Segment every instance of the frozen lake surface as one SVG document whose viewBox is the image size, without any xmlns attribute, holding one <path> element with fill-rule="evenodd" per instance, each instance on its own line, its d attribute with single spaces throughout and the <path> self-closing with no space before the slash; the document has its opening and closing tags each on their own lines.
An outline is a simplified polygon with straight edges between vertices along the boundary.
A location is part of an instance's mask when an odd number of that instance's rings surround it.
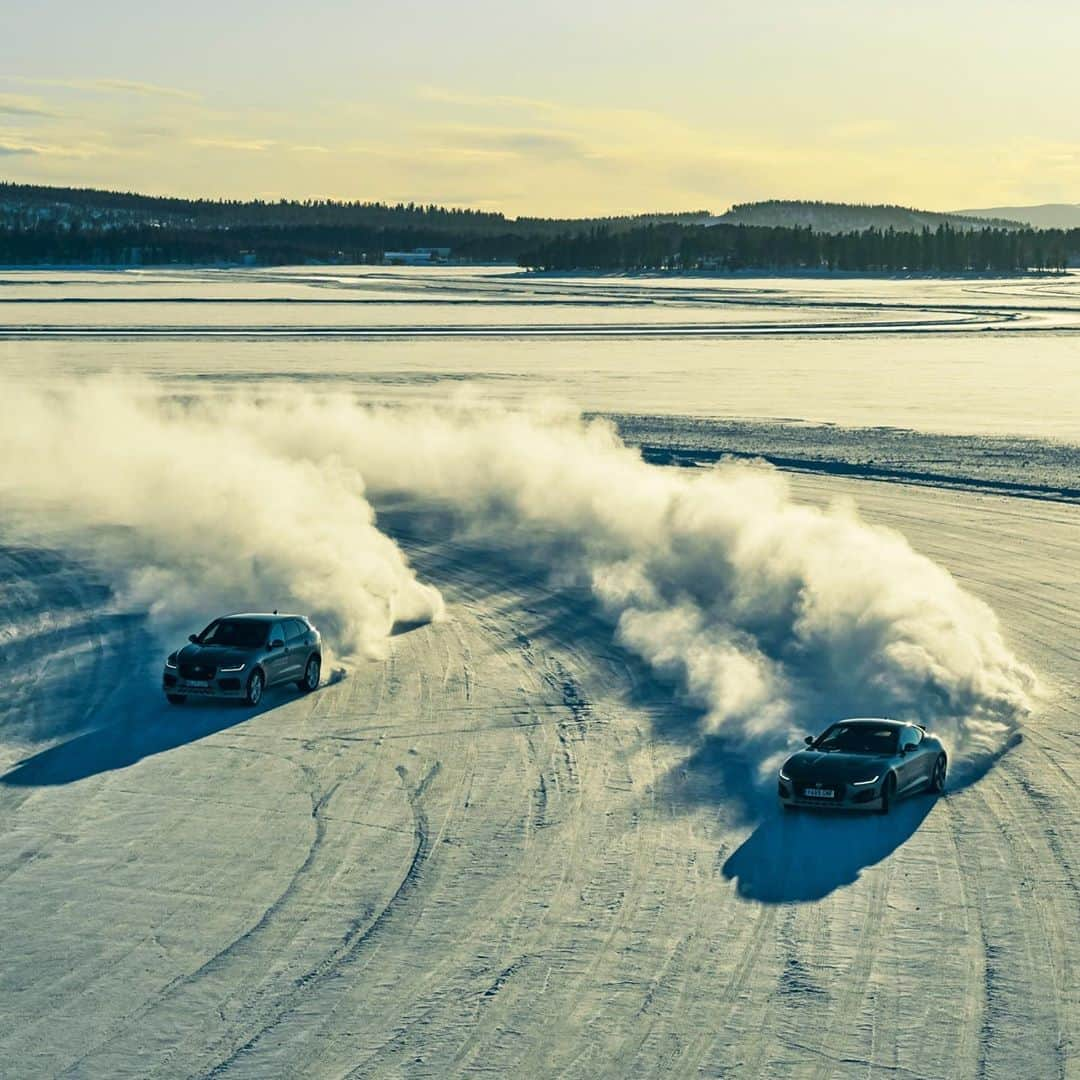
<svg viewBox="0 0 1080 1080">
<path fill-rule="evenodd" d="M 0 271 L 0 1061 L 16 1077 L 511 1076 L 1068 1079 L 1080 1069 L 1080 666 L 1078 493 L 1080 277 L 955 281 L 547 278 L 502 271 L 305 268 L 273 271 Z M 778 812 L 774 768 L 806 731 L 851 714 L 920 717 L 948 739 L 951 778 L 943 798 L 915 794 L 886 817 Z M 162 700 L 162 658 L 218 611 L 280 607 L 314 613 L 335 652 L 316 693 L 274 687 L 256 708 Z M 551 398 L 613 416 L 635 450 L 559 411 L 497 409 Z M 708 468 L 722 451 L 773 456 L 787 473 L 746 466 Z"/>
<path fill-rule="evenodd" d="M 442 399 L 463 385 L 489 398 L 517 401 L 555 396 L 585 410 L 908 428 L 924 432 L 1015 435 L 1080 442 L 1080 274 L 1026 279 L 929 280 L 545 277 L 498 269 L 332 268 L 270 270 L 0 271 L 0 356 L 6 378 L 116 370 L 200 385 L 304 381 L 349 387 L 369 400 Z"/>
</svg>

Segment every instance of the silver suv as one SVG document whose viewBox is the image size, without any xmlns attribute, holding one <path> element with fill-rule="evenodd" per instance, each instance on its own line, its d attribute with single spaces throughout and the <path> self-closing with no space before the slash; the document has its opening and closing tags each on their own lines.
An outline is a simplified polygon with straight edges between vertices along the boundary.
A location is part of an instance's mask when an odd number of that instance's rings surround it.
<svg viewBox="0 0 1080 1080">
<path fill-rule="evenodd" d="M 292 681 L 304 692 L 318 688 L 321 672 L 321 635 L 306 616 L 272 613 L 233 614 L 214 620 L 201 633 L 190 635 L 189 643 L 169 656 L 165 663 L 162 683 L 168 702 L 182 705 L 189 696 L 239 699 L 252 706 L 258 705 L 267 687 Z"/>
</svg>

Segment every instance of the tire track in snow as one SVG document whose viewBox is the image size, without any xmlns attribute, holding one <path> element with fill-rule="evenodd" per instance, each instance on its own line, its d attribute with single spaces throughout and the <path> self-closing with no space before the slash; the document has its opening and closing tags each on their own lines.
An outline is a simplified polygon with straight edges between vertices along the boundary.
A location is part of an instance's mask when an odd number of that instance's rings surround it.
<svg viewBox="0 0 1080 1080">
<path fill-rule="evenodd" d="M 414 851 L 406 873 L 384 907 L 366 925 L 354 924 L 337 950 L 318 965 L 294 980 L 291 991 L 275 1002 L 275 1016 L 258 1029 L 250 1038 L 215 1066 L 199 1075 L 204 1080 L 223 1075 L 242 1058 L 253 1051 L 261 1039 L 271 1034 L 314 983 L 330 977 L 343 963 L 353 960 L 361 950 L 373 944 L 397 908 L 404 904 L 420 883 L 422 870 L 431 852 L 431 841 L 428 819 L 423 804 L 424 792 L 439 772 L 441 766 L 437 762 L 415 786 L 410 786 L 408 769 L 399 764 L 396 769 L 412 810 L 414 827 Z"/>
</svg>

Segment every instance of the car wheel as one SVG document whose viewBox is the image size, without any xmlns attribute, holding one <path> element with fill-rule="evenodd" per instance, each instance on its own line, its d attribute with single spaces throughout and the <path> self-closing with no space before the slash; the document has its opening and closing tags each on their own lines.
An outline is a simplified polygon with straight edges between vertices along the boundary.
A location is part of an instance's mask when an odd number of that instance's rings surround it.
<svg viewBox="0 0 1080 1080">
<path fill-rule="evenodd" d="M 945 754 L 940 754 L 936 761 L 932 772 L 928 790 L 933 793 L 938 794 L 942 793 L 945 787 L 947 771 L 947 760 Z"/>
<path fill-rule="evenodd" d="M 895 775 L 890 774 L 886 779 L 882 789 L 881 804 L 879 813 L 886 815 L 889 813 L 895 799 L 896 789 L 896 780 Z"/>
<path fill-rule="evenodd" d="M 186 700 L 186 695 L 172 694 L 167 694 L 166 696 L 169 703 L 173 705 L 182 705 Z"/>
<path fill-rule="evenodd" d="M 314 691 L 318 687 L 320 678 L 321 668 L 321 662 L 319 657 L 313 655 L 309 659 L 305 668 L 304 676 L 297 682 L 297 686 L 301 691 L 308 692 Z"/>
<path fill-rule="evenodd" d="M 246 691 L 246 703 L 250 706 L 257 706 L 261 700 L 265 684 L 264 676 L 261 670 L 255 669 L 251 674 L 248 680 Z"/>
</svg>

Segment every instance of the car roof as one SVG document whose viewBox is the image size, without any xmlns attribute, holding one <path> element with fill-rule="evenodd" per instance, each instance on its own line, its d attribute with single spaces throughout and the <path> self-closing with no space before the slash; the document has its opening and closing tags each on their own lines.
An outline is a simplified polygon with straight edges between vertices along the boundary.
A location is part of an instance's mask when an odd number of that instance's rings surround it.
<svg viewBox="0 0 1080 1080">
<path fill-rule="evenodd" d="M 835 724 L 845 724 L 883 726 L 899 728 L 910 726 L 908 723 L 887 718 L 861 717 L 855 717 L 836 721 Z"/>
<path fill-rule="evenodd" d="M 223 619 L 248 620 L 265 620 L 269 621 L 290 618 L 302 619 L 307 622 L 307 617 L 302 615 L 289 613 L 275 612 L 268 613 L 248 612 L 243 613 L 233 613 L 219 617 Z"/>
</svg>

